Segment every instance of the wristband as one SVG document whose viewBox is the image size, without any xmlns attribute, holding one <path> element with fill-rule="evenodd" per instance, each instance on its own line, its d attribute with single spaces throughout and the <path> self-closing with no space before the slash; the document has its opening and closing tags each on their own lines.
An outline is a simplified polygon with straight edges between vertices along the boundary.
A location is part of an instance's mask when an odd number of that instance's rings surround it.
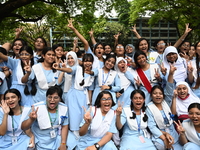
<svg viewBox="0 0 200 150">
<path fill-rule="evenodd" d="M 61 143 L 61 145 L 66 145 L 66 143 Z"/>
</svg>

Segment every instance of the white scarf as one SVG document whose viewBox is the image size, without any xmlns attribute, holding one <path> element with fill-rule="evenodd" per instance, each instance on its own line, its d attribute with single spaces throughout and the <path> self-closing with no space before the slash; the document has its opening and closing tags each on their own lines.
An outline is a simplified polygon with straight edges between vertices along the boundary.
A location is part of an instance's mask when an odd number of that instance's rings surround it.
<svg viewBox="0 0 200 150">
<path fill-rule="evenodd" d="M 125 73 L 121 72 L 119 68 L 118 69 L 118 64 L 120 61 L 124 61 L 126 64 L 127 66 L 127 61 L 122 57 L 118 57 L 115 65 L 115 69 L 117 72 L 117 73 L 119 76 L 121 83 L 120 81 L 121 85 L 121 89 L 124 89 L 125 90 L 130 86 L 131 82 L 126 78 Z M 128 66 L 127 70 L 131 69 L 129 67 Z"/>
<path fill-rule="evenodd" d="M 185 81 L 185 80 L 187 77 L 187 72 L 186 63 L 185 59 L 181 58 L 178 53 L 176 48 L 174 46 L 170 46 L 166 48 L 163 54 L 163 63 L 165 68 L 167 68 L 167 73 L 165 77 L 166 77 L 166 81 L 167 80 L 170 68 L 170 65 L 168 61 L 166 56 L 170 53 L 176 53 L 178 57 L 177 61 L 174 64 L 174 65 L 177 69 L 174 74 L 173 76 L 175 81 L 177 82 L 181 81 Z"/>
<path fill-rule="evenodd" d="M 63 92 L 68 92 L 71 86 L 72 82 L 72 75 L 67 73 L 64 73 L 64 80 L 65 78 L 64 83 L 64 87 Z M 66 60 L 68 59 L 69 55 L 73 57 L 74 61 L 74 65 L 73 66 L 77 66 L 78 64 L 78 59 L 76 53 L 72 51 L 71 51 L 67 53 L 66 56 Z M 66 64 L 67 68 L 73 67 L 72 66 L 68 66 L 70 65 L 66 62 Z"/>
<path fill-rule="evenodd" d="M 24 120 L 27 116 L 31 108 L 29 107 L 24 107 L 22 111 L 21 117 L 19 123 L 17 130 L 15 132 L 15 136 L 19 136 L 23 131 L 21 128 L 21 125 Z M 12 118 L 9 114 L 8 116 L 7 123 L 7 130 L 9 131 L 13 131 L 13 130 L 12 123 L 13 125 L 12 121 Z M 7 134 L 10 136 L 14 136 L 13 133 L 13 132 Z M 0 112 L 1 110 L 3 112 L 2 108 L 0 108 Z"/>
<path fill-rule="evenodd" d="M 17 78 L 18 84 L 25 85 L 25 84 L 21 82 L 22 77 L 24 76 L 23 71 L 21 65 L 21 60 L 18 61 L 17 70 L 16 76 Z"/>
<path fill-rule="evenodd" d="M 105 117 L 103 120 L 102 117 L 103 119 L 102 115 L 101 110 L 100 108 L 96 108 L 96 115 L 95 112 L 95 107 L 92 107 L 92 110 L 95 115 L 93 119 L 92 118 L 91 129 L 91 135 L 94 137 L 100 137 L 104 136 L 109 129 L 112 122 L 113 118 L 115 115 L 114 110 L 110 109 L 105 116 Z"/>
<path fill-rule="evenodd" d="M 53 77 L 52 79 L 52 83 L 51 81 L 48 85 L 47 80 L 44 73 L 42 68 L 42 64 L 40 63 L 37 64 L 33 65 L 32 69 L 33 69 L 38 82 L 39 87 L 44 90 L 47 90 L 50 86 L 54 86 L 56 83 L 56 79 L 54 78 L 58 78 L 58 71 L 55 72 Z"/>
<path fill-rule="evenodd" d="M 184 130 L 185 128 L 185 133 L 187 138 L 189 141 L 194 143 L 200 146 L 200 140 L 198 136 L 197 137 L 197 133 L 192 122 L 190 120 L 186 120 L 182 123 Z"/>
<path fill-rule="evenodd" d="M 124 107 L 123 109 L 126 115 L 128 125 L 131 130 L 139 131 L 138 130 L 138 125 L 136 117 L 135 119 L 130 119 L 131 116 L 132 118 L 132 112 L 130 108 L 131 107 Z M 143 119 L 144 115 L 146 114 L 141 111 L 141 117 L 140 128 L 143 132 L 145 137 L 146 137 L 150 138 L 150 135 L 146 129 L 147 127 L 147 122 L 148 121 L 144 122 Z"/>
<path fill-rule="evenodd" d="M 173 121 L 170 116 L 171 112 L 170 108 L 166 102 L 165 101 L 164 99 L 161 104 L 164 112 L 169 122 L 169 125 L 166 125 L 164 122 L 163 116 L 162 115 L 160 111 L 157 107 L 153 102 L 150 102 L 147 107 L 149 108 L 153 115 L 156 123 L 160 129 L 165 129 L 170 126 L 173 122 Z"/>
<path fill-rule="evenodd" d="M 104 82 L 105 82 L 104 85 L 111 85 L 113 82 L 117 74 L 118 73 L 114 70 L 110 70 L 108 76 L 109 77 L 105 77 Z M 99 86 L 102 86 L 103 84 L 103 77 L 104 73 L 103 75 L 103 69 L 99 69 L 98 80 Z"/>
<path fill-rule="evenodd" d="M 51 124 L 50 119 L 48 113 L 47 107 L 46 105 L 46 101 L 44 101 L 34 104 L 35 108 L 39 107 L 37 113 L 37 119 L 39 127 L 41 130 L 44 129 L 48 129 L 52 127 Z M 58 107 L 59 125 L 54 125 L 53 128 L 58 128 L 60 126 L 61 120 L 61 116 L 66 116 L 67 110 L 67 106 L 66 106 L 60 102 L 59 101 Z"/>
<path fill-rule="evenodd" d="M 187 82 L 181 81 L 177 83 L 176 86 L 177 87 L 180 85 L 185 85 L 187 87 L 189 96 L 187 99 L 183 100 L 181 100 L 181 99 L 177 97 L 176 100 L 176 111 L 178 116 L 189 113 L 187 111 L 187 110 L 190 104 L 193 103 L 200 103 L 200 99 L 195 95 L 189 86 Z"/>
</svg>

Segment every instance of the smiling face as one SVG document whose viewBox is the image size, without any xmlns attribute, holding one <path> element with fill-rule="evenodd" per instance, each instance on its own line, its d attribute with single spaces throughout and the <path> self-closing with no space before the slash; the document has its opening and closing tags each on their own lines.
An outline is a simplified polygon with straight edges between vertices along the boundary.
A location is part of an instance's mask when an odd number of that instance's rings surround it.
<svg viewBox="0 0 200 150">
<path fill-rule="evenodd" d="M 161 104 L 163 100 L 163 94 L 161 90 L 157 88 L 152 92 L 151 96 L 152 98 L 152 99 L 155 104 Z"/>
<path fill-rule="evenodd" d="M 102 113 L 105 114 L 111 109 L 112 105 L 112 96 L 111 98 L 110 94 L 103 94 L 103 95 L 100 101 L 100 108 Z"/>
<path fill-rule="evenodd" d="M 60 102 L 61 99 L 60 98 L 58 94 L 59 93 L 53 93 L 55 94 L 48 95 L 47 98 L 46 103 L 47 101 L 47 106 L 49 110 L 56 110 L 59 102 Z"/>
<path fill-rule="evenodd" d="M 124 51 L 124 46 L 122 44 L 118 44 L 116 47 L 115 52 L 117 56 L 117 57 L 124 56 L 125 50 Z"/>
<path fill-rule="evenodd" d="M 183 85 L 178 85 L 177 89 L 177 93 L 179 97 L 183 99 L 186 98 L 187 94 L 188 96 L 188 90 L 187 86 L 186 86 L 182 84 Z"/>
<path fill-rule="evenodd" d="M 39 38 L 37 38 L 34 44 L 36 49 L 39 50 L 40 50 L 44 49 L 45 45 L 45 41 L 44 43 L 43 39 Z"/>
<path fill-rule="evenodd" d="M 55 52 L 53 50 L 49 50 L 49 52 L 48 50 L 46 54 L 42 56 L 44 58 L 44 62 L 51 64 L 55 61 Z"/>
<path fill-rule="evenodd" d="M 141 110 L 142 107 L 145 101 L 144 97 L 139 93 L 135 93 L 137 94 L 134 94 L 131 100 L 133 104 L 134 110 Z"/>
<path fill-rule="evenodd" d="M 21 51 L 19 55 L 21 60 L 24 62 L 27 61 L 25 62 L 29 63 L 29 59 L 30 61 L 33 56 L 30 54 L 25 50 L 24 50 L 22 51 Z"/>
<path fill-rule="evenodd" d="M 158 42 L 156 46 L 157 52 L 160 54 L 162 54 L 164 51 L 166 47 L 166 43 L 165 42 L 161 40 L 161 41 Z"/>
<path fill-rule="evenodd" d="M 104 66 L 105 68 L 109 69 L 109 70 L 113 68 L 115 64 L 115 59 L 113 58 L 109 58 L 105 61 Z"/>
<path fill-rule="evenodd" d="M 145 55 L 139 55 L 137 58 L 137 62 L 139 66 L 145 66 L 147 64 L 147 60 Z"/>
<path fill-rule="evenodd" d="M 168 61 L 173 63 L 174 62 L 177 60 L 178 56 L 176 53 L 170 53 L 166 55 L 166 57 Z"/>
<path fill-rule="evenodd" d="M 148 52 L 148 42 L 146 40 L 142 40 L 141 42 L 140 40 L 139 46 L 139 50 L 143 51 L 145 54 Z"/>
<path fill-rule="evenodd" d="M 16 40 L 18 41 L 15 41 L 13 47 L 13 51 L 17 57 L 19 54 L 19 52 L 21 48 L 23 45 L 21 41 L 20 40 Z"/>
<path fill-rule="evenodd" d="M 108 45 L 106 45 L 105 48 L 104 54 L 110 54 L 112 50 L 110 46 Z"/>
<path fill-rule="evenodd" d="M 133 52 L 133 48 L 131 46 L 127 46 L 126 49 L 126 53 L 128 53 L 128 54 Z"/>
<path fill-rule="evenodd" d="M 75 60 L 74 59 L 70 54 L 67 59 L 67 64 L 71 67 L 75 64 Z"/>
<path fill-rule="evenodd" d="M 8 93 L 5 95 L 5 98 L 7 105 L 11 108 L 9 109 L 13 109 L 17 107 L 18 105 L 19 107 L 19 103 L 20 99 L 16 94 L 12 93 Z"/>
<path fill-rule="evenodd" d="M 189 119 L 190 117 L 191 122 L 193 122 L 194 126 L 200 126 L 200 110 L 197 108 L 191 108 L 188 113 Z"/>
<path fill-rule="evenodd" d="M 59 48 L 58 46 L 55 50 L 56 56 L 57 58 L 61 58 L 63 56 L 64 52 L 63 48 L 60 46 Z"/>
</svg>

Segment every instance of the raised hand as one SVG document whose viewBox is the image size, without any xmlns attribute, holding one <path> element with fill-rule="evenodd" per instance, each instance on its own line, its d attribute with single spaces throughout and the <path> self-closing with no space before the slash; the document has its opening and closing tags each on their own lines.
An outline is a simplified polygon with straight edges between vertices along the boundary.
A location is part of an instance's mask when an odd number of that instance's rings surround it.
<svg viewBox="0 0 200 150">
<path fill-rule="evenodd" d="M 184 134 L 185 133 L 185 129 L 183 128 L 181 123 L 179 119 L 178 122 L 178 123 L 174 121 L 174 123 L 175 123 L 177 127 L 177 131 L 181 134 Z"/>
<path fill-rule="evenodd" d="M 141 82 L 138 76 L 137 79 L 135 77 L 134 79 L 137 86 L 140 86 L 141 84 Z"/>
<path fill-rule="evenodd" d="M 24 65 L 24 69 L 27 73 L 31 73 L 31 61 L 29 60 L 28 64 L 27 61 L 23 61 Z"/>
<path fill-rule="evenodd" d="M 68 21 L 68 25 L 67 25 L 70 29 L 74 30 L 72 29 L 75 29 L 73 25 L 73 21 L 74 21 L 71 17 Z"/>
<path fill-rule="evenodd" d="M 169 74 L 174 74 L 174 73 L 177 69 L 178 68 L 174 67 L 174 65 L 170 63 L 170 67 Z"/>
<path fill-rule="evenodd" d="M 117 34 L 113 35 L 115 39 L 115 40 L 119 40 L 118 39 L 121 34 L 119 31 Z"/>
<path fill-rule="evenodd" d="M 31 120 L 35 120 L 37 117 L 37 112 L 39 108 L 38 106 L 35 111 L 34 105 L 32 105 L 32 106 L 32 111 L 29 115 L 29 117 Z"/>
<path fill-rule="evenodd" d="M 159 74 L 159 69 L 158 68 L 156 69 L 155 67 L 155 72 L 154 76 L 159 82 L 161 80 L 160 73 Z"/>
<path fill-rule="evenodd" d="M 179 53 L 180 56 L 184 58 L 188 61 L 189 60 L 189 56 L 184 52 Z"/>
<path fill-rule="evenodd" d="M 61 67 L 63 68 L 67 68 L 66 63 L 67 65 L 67 61 L 68 60 L 64 59 L 64 63 L 61 59 Z"/>
<path fill-rule="evenodd" d="M 15 31 L 15 35 L 18 37 L 21 33 L 23 30 L 22 28 L 16 28 Z"/>
<path fill-rule="evenodd" d="M 55 63 L 52 65 L 52 69 L 53 68 L 57 70 L 61 69 L 60 68 L 60 63 Z"/>
<path fill-rule="evenodd" d="M 132 26 L 131 32 L 132 30 L 135 34 L 137 32 L 136 28 L 136 24 L 133 25 L 135 26 Z"/>
<path fill-rule="evenodd" d="M 166 75 L 167 71 L 167 68 L 165 68 L 163 62 L 160 64 L 159 64 L 161 71 L 162 74 L 165 75 Z"/>
<path fill-rule="evenodd" d="M 177 97 L 178 96 L 177 89 L 175 89 L 174 92 L 174 97 Z"/>
<path fill-rule="evenodd" d="M 193 29 L 189 28 L 189 23 L 186 23 L 185 26 L 186 26 L 185 31 L 186 35 L 187 34 Z"/>
<path fill-rule="evenodd" d="M 189 73 L 192 73 L 194 69 L 192 66 L 192 62 L 190 60 L 187 64 L 187 68 Z"/>
<path fill-rule="evenodd" d="M 74 37 L 73 45 L 76 46 L 78 45 L 78 38 L 76 37 Z"/>
<path fill-rule="evenodd" d="M 87 109 L 83 106 L 84 112 L 85 112 L 84 119 L 86 124 L 90 124 L 92 120 L 91 114 L 92 110 L 92 106 L 91 105 L 89 110 L 85 110 Z"/>
<path fill-rule="evenodd" d="M 10 110 L 9 106 L 7 105 L 6 100 L 3 100 L 2 98 L 0 106 L 3 110 L 4 114 L 9 114 Z"/>
<path fill-rule="evenodd" d="M 94 30 L 91 28 L 92 29 L 88 32 L 91 38 L 94 34 Z"/>
<path fill-rule="evenodd" d="M 124 103 L 122 101 L 122 104 L 119 100 L 118 102 L 118 106 L 116 110 L 116 114 L 117 116 L 121 115 L 123 106 Z"/>
</svg>

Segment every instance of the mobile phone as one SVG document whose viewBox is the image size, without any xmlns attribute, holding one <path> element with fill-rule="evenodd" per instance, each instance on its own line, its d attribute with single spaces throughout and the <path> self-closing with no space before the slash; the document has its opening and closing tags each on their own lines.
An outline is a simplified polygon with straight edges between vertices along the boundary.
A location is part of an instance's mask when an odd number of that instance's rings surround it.
<svg viewBox="0 0 200 150">
<path fill-rule="evenodd" d="M 124 93 L 124 88 L 120 90 L 119 93 L 122 94 Z"/>
</svg>

